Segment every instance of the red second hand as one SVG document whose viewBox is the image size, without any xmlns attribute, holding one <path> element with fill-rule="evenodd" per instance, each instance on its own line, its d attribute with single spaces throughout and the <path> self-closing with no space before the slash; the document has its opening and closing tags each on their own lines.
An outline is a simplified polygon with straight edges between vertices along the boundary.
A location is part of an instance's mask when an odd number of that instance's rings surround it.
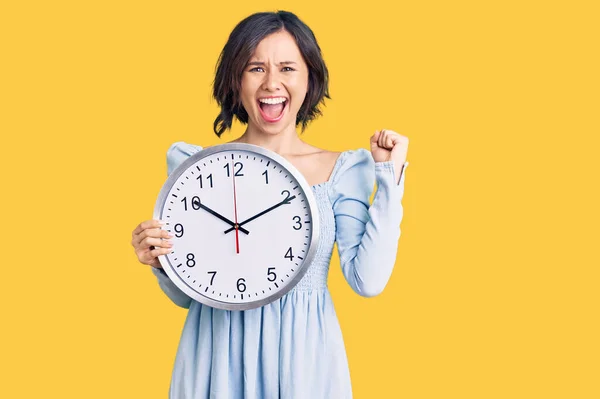
<svg viewBox="0 0 600 399">
<path fill-rule="evenodd" d="M 234 200 L 234 217 L 236 240 L 236 253 L 239 253 L 239 235 L 237 213 L 236 192 L 235 179 L 234 164 L 232 159 L 232 178 L 233 182 Z"/>
</svg>

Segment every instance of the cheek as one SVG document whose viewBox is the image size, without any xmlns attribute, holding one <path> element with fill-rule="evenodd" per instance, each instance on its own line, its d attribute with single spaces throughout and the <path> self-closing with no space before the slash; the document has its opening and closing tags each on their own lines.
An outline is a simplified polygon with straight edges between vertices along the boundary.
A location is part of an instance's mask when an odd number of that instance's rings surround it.
<svg viewBox="0 0 600 399">
<path fill-rule="evenodd" d="M 295 101 L 297 104 L 298 109 L 304 100 L 306 96 L 308 89 L 308 79 L 305 77 L 298 77 L 291 83 L 290 87 L 294 88 L 293 89 L 293 97 L 300 101 Z"/>
<path fill-rule="evenodd" d="M 253 86 L 253 83 L 251 79 L 246 79 L 242 78 L 240 91 L 241 101 L 245 108 L 249 107 L 254 100 L 256 91 Z"/>
<path fill-rule="evenodd" d="M 250 86 L 248 81 L 244 79 L 242 79 L 240 86 L 240 95 L 242 99 L 248 97 L 250 89 Z"/>
</svg>

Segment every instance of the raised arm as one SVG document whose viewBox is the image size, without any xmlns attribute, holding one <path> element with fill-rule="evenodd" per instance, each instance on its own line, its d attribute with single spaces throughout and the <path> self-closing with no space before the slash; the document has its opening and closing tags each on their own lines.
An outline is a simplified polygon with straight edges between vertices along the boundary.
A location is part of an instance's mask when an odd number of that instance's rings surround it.
<svg viewBox="0 0 600 399">
<path fill-rule="evenodd" d="M 330 194 L 336 222 L 336 239 L 343 273 L 350 286 L 361 296 L 370 297 L 380 294 L 388 283 L 396 261 L 398 243 L 401 232 L 400 226 L 403 216 L 403 207 L 401 203 L 404 191 L 404 184 L 407 162 L 400 168 L 395 168 L 394 161 L 374 162 L 371 154 L 365 150 L 347 152 L 333 182 Z M 374 183 L 378 183 L 372 204 L 368 204 L 373 190 Z M 401 170 L 401 177 L 397 178 L 395 170 Z"/>
</svg>

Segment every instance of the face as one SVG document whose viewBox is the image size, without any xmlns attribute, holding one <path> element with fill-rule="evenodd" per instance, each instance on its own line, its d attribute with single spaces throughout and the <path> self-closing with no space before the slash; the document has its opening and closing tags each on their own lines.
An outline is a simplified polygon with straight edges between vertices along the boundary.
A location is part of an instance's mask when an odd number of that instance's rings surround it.
<svg viewBox="0 0 600 399">
<path fill-rule="evenodd" d="M 249 116 L 248 127 L 269 134 L 276 134 L 289 129 L 295 130 L 296 118 L 307 92 L 308 84 L 308 68 L 293 37 L 286 31 L 280 31 L 266 37 L 260 42 L 245 68 L 242 77 L 241 101 Z"/>
</svg>

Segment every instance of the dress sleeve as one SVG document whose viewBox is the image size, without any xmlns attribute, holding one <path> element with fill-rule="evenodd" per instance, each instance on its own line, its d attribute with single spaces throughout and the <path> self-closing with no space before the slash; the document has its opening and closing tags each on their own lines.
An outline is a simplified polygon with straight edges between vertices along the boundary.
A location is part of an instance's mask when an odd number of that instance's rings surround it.
<svg viewBox="0 0 600 399">
<path fill-rule="evenodd" d="M 361 296 L 370 297 L 380 294 L 388 283 L 396 260 L 403 210 L 401 202 L 404 191 L 405 172 L 408 162 L 404 162 L 399 183 L 395 175 L 393 161 L 375 163 L 369 151 L 363 149 L 341 153 L 343 157 L 332 179 L 330 193 L 336 224 L 336 239 L 343 275 L 353 290 Z M 376 182 L 376 191 L 371 205 L 369 201 Z"/>
<path fill-rule="evenodd" d="M 179 289 L 162 269 L 151 267 L 152 271 L 158 280 L 158 283 L 163 292 L 177 305 L 183 308 L 189 308 L 192 300 L 189 296 Z M 167 150 L 167 174 L 170 175 L 184 161 L 193 154 L 201 150 L 201 147 L 183 142 L 176 142 Z"/>
</svg>

